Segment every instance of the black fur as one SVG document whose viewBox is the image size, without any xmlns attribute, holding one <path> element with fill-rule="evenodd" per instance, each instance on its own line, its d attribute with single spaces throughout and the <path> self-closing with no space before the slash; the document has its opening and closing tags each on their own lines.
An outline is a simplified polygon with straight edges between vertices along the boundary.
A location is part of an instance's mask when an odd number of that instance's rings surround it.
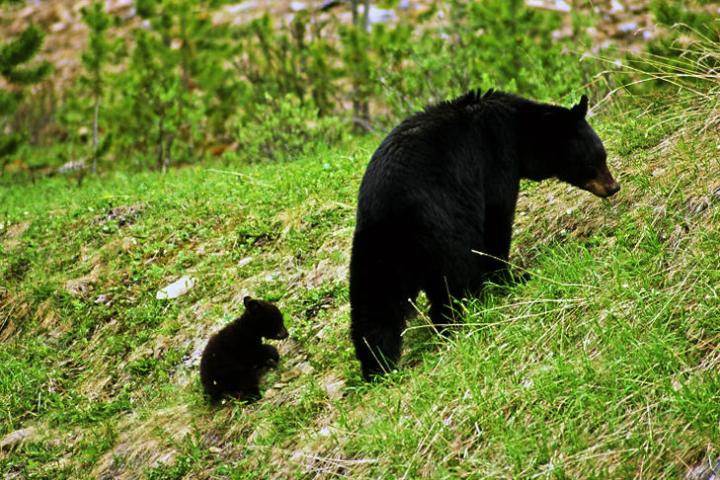
<svg viewBox="0 0 720 480">
<path fill-rule="evenodd" d="M 503 277 L 507 270 L 505 262 L 472 253 L 474 249 L 504 260 L 508 259 L 514 215 L 521 178 L 540 180 L 555 177 L 601 196 L 613 195 L 619 188 L 606 168 L 606 155 L 602 142 L 584 118 L 587 111 L 587 97 L 572 109 L 537 103 L 508 93 L 472 91 L 454 100 L 438 104 L 408 118 L 395 128 L 380 145 L 369 163 L 360 188 L 350 270 L 351 334 L 365 379 L 394 367 L 400 356 L 402 330 L 411 311 L 408 299 L 414 299 L 422 289 L 431 303 L 430 317 L 439 328 L 452 321 L 450 298 L 479 291 L 489 277 Z"/>
<path fill-rule="evenodd" d="M 260 398 L 259 381 L 263 373 L 268 369 L 277 366 L 279 359 L 279 353 L 273 346 L 262 344 L 262 338 L 275 339 L 285 339 L 289 334 L 284 326 L 282 314 L 276 306 L 268 302 L 245 297 L 244 302 L 245 310 L 243 314 L 211 337 L 203 353 L 200 365 L 200 376 L 205 391 L 212 401 L 219 401 L 225 394 L 249 401 L 254 401 Z"/>
</svg>

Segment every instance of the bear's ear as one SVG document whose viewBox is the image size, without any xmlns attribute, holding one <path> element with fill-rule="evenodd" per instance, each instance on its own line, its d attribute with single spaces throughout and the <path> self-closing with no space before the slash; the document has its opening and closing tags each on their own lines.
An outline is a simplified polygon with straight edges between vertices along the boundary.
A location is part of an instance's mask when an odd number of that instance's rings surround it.
<svg viewBox="0 0 720 480">
<path fill-rule="evenodd" d="M 571 108 L 571 111 L 576 118 L 583 118 L 586 116 L 588 109 L 588 99 L 586 95 L 582 95 L 580 102 L 576 105 Z"/>
<path fill-rule="evenodd" d="M 243 300 L 243 305 L 244 303 L 245 308 L 251 308 L 256 302 L 253 298 L 249 296 L 245 296 Z"/>
</svg>

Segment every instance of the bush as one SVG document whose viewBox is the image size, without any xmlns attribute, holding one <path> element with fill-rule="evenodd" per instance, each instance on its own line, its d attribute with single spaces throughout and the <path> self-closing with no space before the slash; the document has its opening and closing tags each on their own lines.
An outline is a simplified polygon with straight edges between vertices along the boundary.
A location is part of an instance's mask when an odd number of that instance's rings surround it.
<svg viewBox="0 0 720 480">
<path fill-rule="evenodd" d="M 288 160 L 307 152 L 316 143 L 331 144 L 340 140 L 347 127 L 338 117 L 320 116 L 317 108 L 307 103 L 303 104 L 294 94 L 288 94 L 278 99 L 267 97 L 265 102 L 257 107 L 253 114 L 240 114 L 237 119 L 237 150 L 233 157 L 248 162 L 259 162 L 277 160 Z"/>
</svg>

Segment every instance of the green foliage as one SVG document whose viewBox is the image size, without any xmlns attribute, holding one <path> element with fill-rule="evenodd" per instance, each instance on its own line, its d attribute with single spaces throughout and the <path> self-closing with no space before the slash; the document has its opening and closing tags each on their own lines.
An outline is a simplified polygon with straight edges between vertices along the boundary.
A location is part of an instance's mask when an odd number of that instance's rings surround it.
<svg viewBox="0 0 720 480">
<path fill-rule="evenodd" d="M 133 46 L 126 70 L 113 78 L 114 86 L 109 103 L 109 121 L 117 144 L 114 152 L 134 152 L 140 162 L 154 158 L 156 167 L 165 170 L 173 163 L 185 163 L 202 158 L 201 146 L 210 139 L 205 137 L 206 126 L 210 124 L 213 136 L 222 138 L 226 136 L 226 120 L 237 107 L 235 83 L 225 67 L 227 34 L 226 30 L 212 27 L 208 16 L 197 3 L 186 0 L 159 1 L 147 0 L 137 4 L 139 15 L 145 19 L 149 28 L 139 28 L 134 31 Z"/>
<path fill-rule="evenodd" d="M 288 94 L 283 97 L 277 98 L 268 97 L 251 113 L 239 115 L 237 122 L 237 155 L 245 161 L 254 162 L 283 159 L 291 159 L 313 148 L 315 143 L 322 142 L 331 145 L 339 141 L 342 136 L 344 128 L 340 119 L 333 117 L 321 117 L 317 108 L 303 103 L 294 95 Z"/>
<path fill-rule="evenodd" d="M 18 87 L 30 85 L 39 82 L 50 73 L 51 68 L 49 63 L 45 61 L 28 66 L 42 45 L 43 39 L 43 33 L 36 25 L 30 25 L 21 33 L 19 37 L 6 43 L 0 43 L 0 75 L 11 85 Z M 5 160 L 19 148 L 23 140 L 23 132 L 6 132 L 6 124 L 17 108 L 22 97 L 20 88 L 8 91 L 0 89 L 0 159 L 3 163 L 0 167 L 0 174 L 4 173 Z"/>
<path fill-rule="evenodd" d="M 718 26 L 717 16 L 712 14 L 707 10 L 702 9 L 702 5 L 712 3 L 707 0 L 652 0 L 650 3 L 650 8 L 656 22 L 660 25 L 671 27 L 681 24 L 691 30 L 704 34 L 717 33 Z"/>
<path fill-rule="evenodd" d="M 88 47 L 82 58 L 87 74 L 83 86 L 92 93 L 97 118 L 93 123 L 93 158 L 106 151 L 116 164 L 142 168 L 150 166 L 165 170 L 171 165 L 194 162 L 237 146 L 229 158 L 242 162 L 293 157 L 315 138 L 325 134 L 331 141 L 352 126 L 362 131 L 386 127 L 429 103 L 454 96 L 472 87 L 501 88 L 541 99 L 555 100 L 582 86 L 589 77 L 571 48 L 581 38 L 579 34 L 570 40 L 554 41 L 550 33 L 560 26 L 560 14 L 532 10 L 519 1 L 466 2 L 458 0 L 430 9 L 417 18 L 365 28 L 360 18 L 354 25 L 341 25 L 337 18 L 318 15 L 311 11 L 297 12 L 290 21 L 276 21 L 267 14 L 242 25 L 212 25 L 212 5 L 184 0 L 142 0 L 135 6 L 145 25 L 135 28 L 125 47 L 128 57 L 111 59 L 125 67 L 118 73 L 106 73 L 101 65 L 123 51 L 108 42 L 108 27 L 112 23 L 97 2 L 84 11 L 84 19 L 90 28 Z M 68 98 L 61 117 L 71 133 L 86 125 L 90 106 L 85 104 L 87 96 L 75 95 Z M 72 141 L 84 141 L 72 135 Z"/>
<path fill-rule="evenodd" d="M 469 2 L 455 0 L 448 3 L 445 10 L 450 25 L 428 26 L 412 31 L 412 26 L 401 23 L 394 27 L 377 26 L 373 34 L 373 49 L 380 53 L 379 68 L 372 68 L 377 95 L 383 94 L 396 116 L 404 115 L 421 108 L 429 102 L 440 101 L 477 87 L 502 89 L 540 99 L 556 100 L 587 83 L 588 77 L 579 64 L 576 43 L 583 38 L 577 33 L 573 39 L 555 40 L 550 33 L 561 25 L 561 18 L 559 14 L 531 9 L 518 0 L 509 1 Z"/>
<path fill-rule="evenodd" d="M 41 62 L 37 65 L 29 67 L 23 65 L 31 60 L 39 50 L 42 45 L 44 34 L 37 26 L 29 25 L 21 34 L 18 38 L 0 46 L 0 74 L 9 82 L 13 84 L 24 85 L 36 83 L 46 76 L 50 70 L 50 66 L 48 62 Z"/>
<path fill-rule="evenodd" d="M 371 59 L 371 46 L 367 32 L 360 25 L 351 25 L 340 29 L 340 37 L 343 48 L 341 58 L 345 67 L 344 72 L 351 82 L 352 88 L 350 95 L 353 105 L 353 123 L 361 126 L 369 121 L 369 103 L 372 91 L 371 72 L 374 66 Z"/>
<path fill-rule="evenodd" d="M 332 66 L 337 52 L 327 37 L 327 23 L 311 22 L 307 13 L 301 13 L 294 18 L 289 26 L 277 26 L 268 14 L 233 30 L 233 35 L 237 42 L 234 51 L 234 63 L 236 71 L 240 76 L 246 96 L 242 99 L 246 109 L 252 109 L 274 98 L 281 98 L 291 93 L 303 103 L 316 106 L 320 115 L 328 115 L 334 111 L 338 89 L 336 82 L 340 77 L 340 71 Z"/>
<path fill-rule="evenodd" d="M 662 35 L 652 41 L 648 47 L 649 52 L 658 58 L 654 64 L 641 59 L 632 59 L 632 64 L 642 70 L 657 70 L 657 64 L 661 64 L 666 68 L 673 71 L 672 77 L 682 82 L 698 84 L 712 79 L 705 74 L 720 67 L 720 57 L 717 53 L 717 40 L 720 35 L 720 20 L 703 6 L 707 1 L 695 0 L 671 1 L 667 0 L 652 0 L 651 11 L 658 25 L 666 27 L 667 31 Z M 655 87 L 660 85 L 664 82 L 654 82 Z"/>
<path fill-rule="evenodd" d="M 88 44 L 87 50 L 81 56 L 81 61 L 89 76 L 83 79 L 90 85 L 92 93 L 97 96 L 102 95 L 103 89 L 103 74 L 102 70 L 108 58 L 110 46 L 106 36 L 106 32 L 110 24 L 110 17 L 104 10 L 103 4 L 99 2 L 94 2 L 88 7 L 83 8 L 81 12 L 84 23 L 88 26 L 89 31 Z"/>
<path fill-rule="evenodd" d="M 584 41 L 581 29 L 594 21 L 573 16 L 573 33 L 570 38 L 555 40 L 552 33 L 562 26 L 562 14 L 530 8 L 519 0 L 474 2 L 456 0 L 432 6 L 420 15 L 365 29 L 359 19 L 356 25 L 342 25 L 336 18 L 319 16 L 309 10 L 296 13 L 291 21 L 273 20 L 268 14 L 242 25 L 212 25 L 212 10 L 217 4 L 175 0 L 142 0 L 136 6 L 144 24 L 135 28 L 124 46 L 109 41 L 109 27 L 114 21 L 103 12 L 101 3 L 94 3 L 82 12 L 89 29 L 88 47 L 81 57 L 87 74 L 80 86 L 93 94 L 94 104 L 89 106 L 86 95 L 68 95 L 61 116 L 73 144 L 86 141 L 78 135 L 94 107 L 93 156 L 96 160 L 105 152 L 120 166 L 167 169 L 169 165 L 195 162 L 237 146 L 230 158 L 240 162 L 294 157 L 309 140 L 327 132 L 334 139 L 351 125 L 366 130 L 387 127 L 429 103 L 444 100 L 472 88 L 500 88 L 547 101 L 561 102 L 563 97 L 588 86 L 594 66 L 591 61 L 579 61 L 578 44 Z M 687 23 L 683 30 L 701 39 L 718 26 L 694 0 L 682 3 L 654 0 L 651 9 L 660 24 Z M 675 61 L 678 70 L 686 67 L 688 60 L 698 61 L 709 69 L 716 68 L 717 56 L 707 50 L 694 54 L 682 50 Z M 39 44 L 39 32 L 31 27 L 26 34 L 28 49 L 8 48 L 3 58 L 28 59 L 28 53 Z M 679 32 L 651 44 L 653 53 L 678 52 Z M 0 104 L 7 112 L 19 99 L 18 93 L 0 92 Z M 0 150 L 11 151 L 21 143 L 19 137 L 1 141 Z M 122 71 L 109 73 L 101 65 L 110 62 L 122 64 Z"/>
</svg>

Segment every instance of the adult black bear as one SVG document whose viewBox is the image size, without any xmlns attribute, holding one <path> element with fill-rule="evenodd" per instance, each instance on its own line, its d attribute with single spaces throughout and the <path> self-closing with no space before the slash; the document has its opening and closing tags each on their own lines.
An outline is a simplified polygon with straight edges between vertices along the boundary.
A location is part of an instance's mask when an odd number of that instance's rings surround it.
<svg viewBox="0 0 720 480">
<path fill-rule="evenodd" d="M 585 96 L 571 109 L 534 102 L 511 94 L 491 91 L 484 94 L 472 91 L 454 100 L 438 104 L 408 118 L 395 128 L 380 145 L 369 163 L 360 188 L 350 270 L 351 336 L 366 379 L 394 367 L 400 355 L 402 332 L 411 309 L 408 299 L 414 299 L 422 289 L 431 303 L 430 318 L 439 328 L 451 321 L 451 298 L 478 291 L 490 277 L 505 277 L 506 265 L 503 261 L 472 253 L 474 249 L 502 260 L 508 259 L 513 221 L 520 179 L 541 180 L 554 177 L 603 197 L 613 195 L 620 188 L 606 167 L 606 152 L 600 139 L 586 121 L 588 101 Z"/>
<path fill-rule="evenodd" d="M 284 326 L 282 314 L 276 306 L 268 302 L 245 297 L 244 302 L 245 310 L 243 314 L 211 337 L 202 355 L 200 366 L 201 381 L 205 391 L 212 401 L 217 401 L 227 394 L 249 401 L 254 401 L 260 398 L 259 381 L 262 374 L 269 368 L 275 367 L 279 360 L 279 353 L 273 346 L 262 344 L 262 338 L 275 339 L 287 339 L 288 333 Z"/>
</svg>

